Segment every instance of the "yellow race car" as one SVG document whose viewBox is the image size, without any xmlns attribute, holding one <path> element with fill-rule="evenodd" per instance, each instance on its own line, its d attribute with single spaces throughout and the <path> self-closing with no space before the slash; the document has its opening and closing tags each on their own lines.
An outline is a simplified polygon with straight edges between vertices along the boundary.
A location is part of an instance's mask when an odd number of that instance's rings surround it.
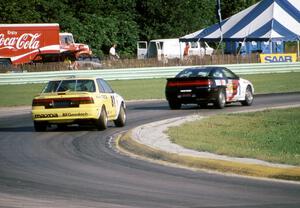
<svg viewBox="0 0 300 208">
<path fill-rule="evenodd" d="M 101 78 L 97 77 L 83 78 L 70 77 L 70 78 L 59 79 L 50 81 L 48 83 L 40 94 L 33 99 L 32 104 L 32 115 L 35 131 L 45 131 L 47 127 L 53 124 L 60 126 L 64 126 L 70 124 L 93 124 L 97 129 L 102 130 L 107 129 L 107 121 L 113 121 L 117 127 L 121 127 L 125 125 L 126 121 L 126 107 L 124 99 L 121 96 L 114 92 L 107 82 Z"/>
</svg>

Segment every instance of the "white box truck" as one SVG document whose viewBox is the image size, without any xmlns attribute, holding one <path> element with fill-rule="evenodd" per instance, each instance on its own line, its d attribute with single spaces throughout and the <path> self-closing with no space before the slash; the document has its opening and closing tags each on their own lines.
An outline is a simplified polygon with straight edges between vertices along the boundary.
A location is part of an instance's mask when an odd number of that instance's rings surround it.
<svg viewBox="0 0 300 208">
<path fill-rule="evenodd" d="M 165 59 L 172 59 L 177 58 L 182 59 L 183 57 L 184 50 L 185 46 L 186 43 L 178 41 L 180 40 L 175 38 L 173 39 L 161 39 L 151 40 L 148 45 L 148 41 L 138 41 L 137 44 L 137 58 L 139 59 L 152 58 L 157 58 L 158 60 Z M 201 57 L 205 55 L 212 55 L 214 49 L 209 46 L 206 42 L 189 42 L 190 47 L 189 50 L 189 56 L 199 56 Z"/>
</svg>

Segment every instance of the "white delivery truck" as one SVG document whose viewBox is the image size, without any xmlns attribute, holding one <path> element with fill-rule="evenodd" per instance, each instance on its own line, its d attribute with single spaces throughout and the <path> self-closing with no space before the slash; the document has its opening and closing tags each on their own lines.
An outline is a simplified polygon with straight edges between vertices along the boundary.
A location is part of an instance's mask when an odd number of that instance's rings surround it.
<svg viewBox="0 0 300 208">
<path fill-rule="evenodd" d="M 157 58 L 158 60 L 165 59 L 169 59 L 178 58 L 182 59 L 185 46 L 186 42 L 180 42 L 179 39 L 173 38 L 175 39 L 161 39 L 151 40 L 148 45 L 148 41 L 138 41 L 137 44 L 137 59 L 153 58 Z M 189 56 L 199 56 L 201 57 L 205 55 L 212 55 L 214 49 L 209 46 L 206 42 L 189 42 L 190 47 L 189 50 Z"/>
</svg>

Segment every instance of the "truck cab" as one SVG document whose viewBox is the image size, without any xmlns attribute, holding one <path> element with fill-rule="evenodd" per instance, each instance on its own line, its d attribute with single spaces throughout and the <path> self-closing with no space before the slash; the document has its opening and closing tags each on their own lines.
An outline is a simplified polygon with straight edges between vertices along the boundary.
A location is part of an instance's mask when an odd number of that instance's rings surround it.
<svg viewBox="0 0 300 208">
<path fill-rule="evenodd" d="M 61 33 L 59 34 L 60 40 L 60 44 L 61 46 L 66 45 L 75 44 L 74 39 L 72 33 Z"/>
<path fill-rule="evenodd" d="M 81 56 L 90 56 L 92 53 L 88 45 L 80 43 L 75 43 L 72 33 L 68 33 L 64 32 L 66 33 L 59 33 L 60 45 L 60 49 L 61 53 L 70 54 L 74 59 L 78 59 Z"/>
</svg>

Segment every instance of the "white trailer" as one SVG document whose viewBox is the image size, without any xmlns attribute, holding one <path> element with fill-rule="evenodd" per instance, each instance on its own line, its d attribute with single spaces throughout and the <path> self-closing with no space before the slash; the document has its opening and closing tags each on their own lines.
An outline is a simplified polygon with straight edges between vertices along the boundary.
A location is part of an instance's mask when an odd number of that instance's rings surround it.
<svg viewBox="0 0 300 208">
<path fill-rule="evenodd" d="M 162 39 L 150 40 L 149 44 L 145 41 L 138 41 L 137 44 L 137 58 L 139 59 L 152 58 L 157 58 L 158 60 L 165 59 L 171 59 L 178 58 L 182 59 L 185 46 L 186 43 L 182 42 L 181 42 L 177 39 L 173 38 L 175 39 Z M 189 50 L 189 56 L 199 56 L 201 57 L 205 55 L 212 55 L 214 49 L 209 46 L 206 42 L 189 42 L 190 47 Z"/>
</svg>

